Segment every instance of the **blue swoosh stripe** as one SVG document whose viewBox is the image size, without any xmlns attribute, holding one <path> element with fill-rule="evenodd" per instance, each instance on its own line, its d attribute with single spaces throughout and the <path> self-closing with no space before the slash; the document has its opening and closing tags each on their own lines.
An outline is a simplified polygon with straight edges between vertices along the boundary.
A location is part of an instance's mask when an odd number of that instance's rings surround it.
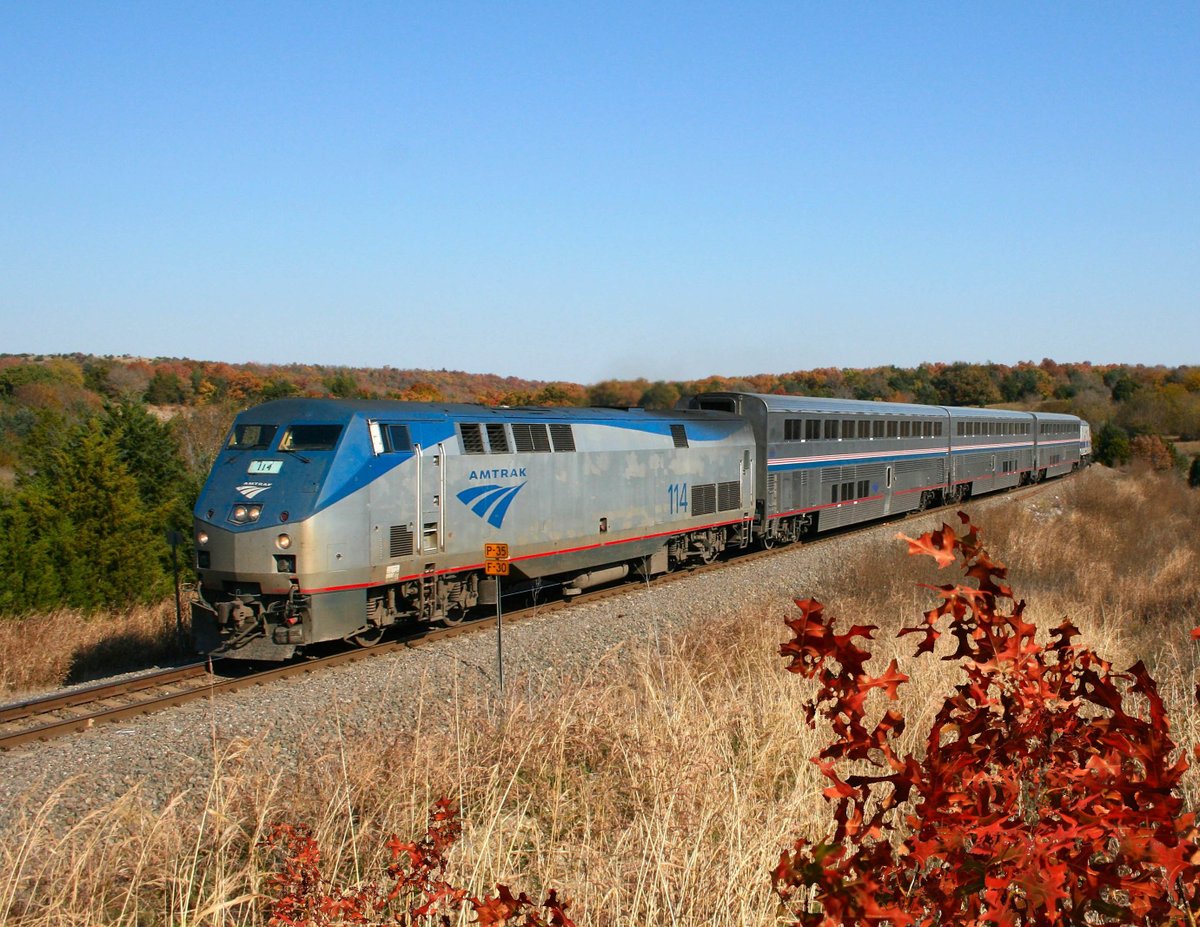
<svg viewBox="0 0 1200 927">
<path fill-rule="evenodd" d="M 509 491 L 506 487 L 489 487 L 489 492 L 479 498 L 479 499 L 471 508 L 473 512 L 483 518 L 486 511 L 490 508 Z"/>
<path fill-rule="evenodd" d="M 478 516 L 487 520 L 493 527 L 500 528 L 513 499 L 526 483 L 522 483 L 515 487 L 503 487 L 493 484 L 471 487 L 456 494 L 458 499 L 466 505 Z"/>
<path fill-rule="evenodd" d="M 458 493 L 457 496 L 464 504 L 468 504 L 473 500 L 482 494 L 496 488 L 497 487 L 488 484 L 483 486 L 472 487 Z"/>
<path fill-rule="evenodd" d="M 505 492 L 497 503 L 495 508 L 488 519 L 489 524 L 496 528 L 500 528 L 508 509 L 516 495 L 525 484 L 522 484 Z"/>
</svg>

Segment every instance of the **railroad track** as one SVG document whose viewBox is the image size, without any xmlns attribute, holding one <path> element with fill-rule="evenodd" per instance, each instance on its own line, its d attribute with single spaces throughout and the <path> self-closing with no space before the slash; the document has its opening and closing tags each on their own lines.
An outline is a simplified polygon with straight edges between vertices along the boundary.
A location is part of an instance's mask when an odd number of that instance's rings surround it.
<svg viewBox="0 0 1200 927">
<path fill-rule="evenodd" d="M 76 689 L 15 704 L 0 709 L 0 750 L 35 741 L 46 740 L 89 729 L 99 723 L 118 721 L 187 701 L 195 697 L 195 691 L 208 689 L 212 678 L 208 663 L 197 663 L 177 668 L 143 675 L 124 681 Z"/>
<path fill-rule="evenodd" d="M 213 698 L 226 693 L 405 650 L 439 640 L 496 628 L 495 615 L 445 627 L 423 629 L 378 644 L 258 670 L 234 660 L 205 661 L 117 682 L 81 688 L 0 708 L 0 750 L 58 738 L 205 698 Z M 698 574 L 803 549 L 863 530 L 863 526 L 853 526 L 823 535 L 802 545 L 790 545 L 764 550 L 748 550 L 730 560 L 719 560 L 655 578 L 654 585 L 679 581 Z M 647 585 L 644 580 L 637 580 L 585 592 L 569 599 L 551 601 L 504 613 L 503 621 L 508 624 L 566 609 L 579 602 L 593 602 L 628 593 L 635 587 Z M 955 510 L 957 505 L 924 510 L 868 526 L 885 528 L 911 518 Z M 1051 483 L 1010 490 L 1008 498 L 1037 493 Z M 1001 496 L 987 496 L 983 501 Z"/>
</svg>

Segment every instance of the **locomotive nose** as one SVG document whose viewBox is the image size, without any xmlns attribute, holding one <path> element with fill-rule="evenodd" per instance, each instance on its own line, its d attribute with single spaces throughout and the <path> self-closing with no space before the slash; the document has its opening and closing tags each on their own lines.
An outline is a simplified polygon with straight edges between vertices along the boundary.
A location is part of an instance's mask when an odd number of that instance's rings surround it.
<svg viewBox="0 0 1200 927">
<path fill-rule="evenodd" d="M 254 584 L 260 592 L 286 593 L 290 590 L 292 577 L 303 552 L 292 534 L 282 533 L 265 526 L 250 530 L 197 523 L 195 532 L 197 568 L 203 572 L 202 580 L 205 585 Z"/>
</svg>

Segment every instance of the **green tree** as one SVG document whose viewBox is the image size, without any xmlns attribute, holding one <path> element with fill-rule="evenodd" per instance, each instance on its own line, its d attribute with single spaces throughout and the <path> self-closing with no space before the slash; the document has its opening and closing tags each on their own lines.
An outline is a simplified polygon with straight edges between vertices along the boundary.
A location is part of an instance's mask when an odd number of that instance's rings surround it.
<svg viewBox="0 0 1200 927">
<path fill-rule="evenodd" d="M 343 371 L 325 380 L 324 385 L 331 395 L 337 398 L 350 398 L 356 395 L 359 387 L 355 376 L 351 373 Z"/>
<path fill-rule="evenodd" d="M 673 409 L 682 395 L 677 384 L 657 381 L 641 395 L 638 405 L 648 409 Z"/>
<path fill-rule="evenodd" d="M 570 384 L 551 383 L 542 387 L 531 399 L 530 404 L 561 407 L 578 405 L 584 394 L 580 388 L 576 387 L 572 388 Z"/>
<path fill-rule="evenodd" d="M 1102 426 L 1096 436 L 1094 444 L 1094 452 L 1096 461 L 1110 467 L 1130 462 L 1132 452 L 1129 435 L 1122 427 L 1110 422 Z"/>
<path fill-rule="evenodd" d="M 933 379 L 933 386 L 937 389 L 945 404 L 956 406 L 985 406 L 999 402 L 1001 398 L 1000 391 L 988 370 L 980 365 L 958 362 L 947 367 Z"/>
<path fill-rule="evenodd" d="M 1032 366 L 1023 366 L 1012 370 L 1002 378 L 999 388 L 1005 402 L 1016 402 L 1026 398 L 1039 399 L 1045 398 L 1054 392 L 1054 384 L 1049 375 L 1042 369 Z"/>
<path fill-rule="evenodd" d="M 170 425 L 161 421 L 140 404 L 124 403 L 107 407 L 101 421 L 103 429 L 115 439 L 120 460 L 135 481 L 146 510 L 157 527 L 186 528 L 190 519 L 190 501 L 181 496 L 187 475 L 176 433 Z"/>
<path fill-rule="evenodd" d="M 186 396 L 182 380 L 176 373 L 160 369 L 156 369 L 150 380 L 143 398 L 146 403 L 157 405 L 177 405 L 185 402 Z"/>
<path fill-rule="evenodd" d="M 1111 395 L 1114 402 L 1125 402 L 1132 398 L 1138 388 L 1138 384 L 1131 378 L 1128 375 L 1124 375 L 1114 381 L 1111 386 Z"/>
<path fill-rule="evenodd" d="M 599 407 L 632 408 L 636 406 L 643 393 L 649 388 L 650 384 L 644 380 L 633 381 L 605 380 L 588 388 L 588 405 Z"/>
<path fill-rule="evenodd" d="M 96 418 L 36 443 L 0 521 L 0 549 L 7 552 L 0 560 L 0 609 L 11 612 L 67 606 L 82 608 L 121 607 L 158 598 L 170 588 L 160 555 L 163 543 L 135 479 L 122 461 L 117 436 L 107 432 L 101 419 Z"/>
<path fill-rule="evenodd" d="M 299 391 L 295 383 L 288 379 L 280 377 L 274 377 L 267 380 L 263 385 L 259 393 L 259 397 L 263 402 L 286 398 L 296 395 Z M 351 396 L 356 387 L 351 387 Z"/>
<path fill-rule="evenodd" d="M 0 499 L 0 614 L 18 614 L 42 608 L 53 607 L 63 601 L 58 571 L 54 567 L 54 541 L 47 532 L 34 527 L 30 508 L 24 495 L 13 492 Z"/>
</svg>

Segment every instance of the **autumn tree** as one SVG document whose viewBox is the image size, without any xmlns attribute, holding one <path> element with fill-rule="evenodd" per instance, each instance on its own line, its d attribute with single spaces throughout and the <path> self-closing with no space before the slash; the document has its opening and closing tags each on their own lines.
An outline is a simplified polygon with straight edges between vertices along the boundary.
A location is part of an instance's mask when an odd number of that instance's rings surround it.
<svg viewBox="0 0 1200 927">
<path fill-rule="evenodd" d="M 1161 471 L 1170 470 L 1181 464 L 1179 456 L 1172 443 L 1164 440 L 1160 435 L 1137 435 L 1130 442 L 1130 454 L 1132 459 L 1143 461 L 1149 465 L 1152 469 Z"/>
</svg>

